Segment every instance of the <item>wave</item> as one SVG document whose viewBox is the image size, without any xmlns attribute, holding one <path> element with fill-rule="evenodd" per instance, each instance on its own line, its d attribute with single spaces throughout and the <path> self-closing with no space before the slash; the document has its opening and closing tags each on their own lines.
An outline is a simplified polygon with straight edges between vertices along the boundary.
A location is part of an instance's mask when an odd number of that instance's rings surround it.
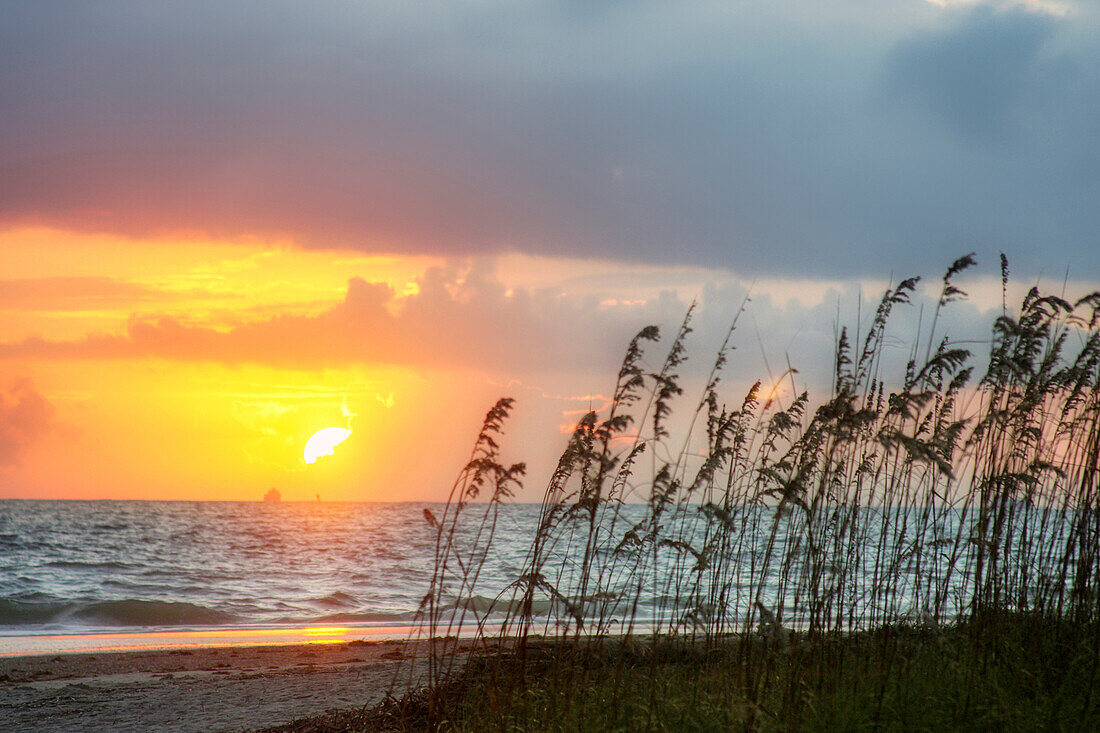
<svg viewBox="0 0 1100 733">
<path fill-rule="evenodd" d="M 54 620 L 68 608 L 68 604 L 12 601 L 7 599 L 0 599 L 0 625 L 12 626 L 17 625 L 35 625 L 49 623 Z"/>
<path fill-rule="evenodd" d="M 587 596 L 583 598 L 558 598 L 554 599 L 538 598 L 532 600 L 529 610 L 532 616 L 544 617 L 552 613 L 563 614 L 582 613 L 587 616 L 603 614 L 610 615 L 627 613 L 631 604 L 623 602 L 612 594 L 598 594 L 594 596 Z M 460 598 L 443 606 L 444 610 L 459 609 L 481 615 L 517 616 L 524 612 L 524 604 L 522 600 L 499 598 L 490 598 L 478 595 Z"/>
<path fill-rule="evenodd" d="M 69 624 L 118 627 L 173 626 L 212 626 L 229 624 L 241 620 L 235 615 L 191 603 L 174 601 L 153 601 L 132 599 L 84 602 L 30 602 L 5 599 L 0 599 L 0 626 L 20 626 L 54 624 Z"/>
<path fill-rule="evenodd" d="M 74 616 L 79 619 L 101 622 L 108 625 L 135 626 L 220 625 L 240 620 L 235 615 L 186 602 L 131 600 L 93 602 L 76 610 Z"/>
<path fill-rule="evenodd" d="M 135 567 L 128 563 L 113 561 L 89 562 L 69 560 L 53 560 L 44 564 L 45 567 L 81 570 L 123 570 Z"/>
<path fill-rule="evenodd" d="M 118 531 L 128 529 L 130 525 L 123 522 L 106 522 L 104 523 L 99 523 L 91 525 L 91 529 L 94 531 Z"/>
<path fill-rule="evenodd" d="M 338 591 L 327 596 L 313 601 L 321 606 L 330 607 L 351 607 L 357 605 L 356 599 L 351 595 Z"/>
<path fill-rule="evenodd" d="M 454 603 L 445 605 L 443 609 L 458 608 L 480 614 L 490 614 L 513 615 L 520 613 L 523 608 L 523 602 L 516 600 L 507 600 L 499 598 L 490 598 L 478 595 L 457 599 Z M 532 600 L 530 610 L 534 616 L 543 616 L 549 613 L 557 604 L 548 599 Z"/>
<path fill-rule="evenodd" d="M 416 612 L 398 613 L 372 612 L 349 612 L 331 614 L 310 619 L 309 624 L 354 624 L 409 622 L 415 620 Z"/>
</svg>

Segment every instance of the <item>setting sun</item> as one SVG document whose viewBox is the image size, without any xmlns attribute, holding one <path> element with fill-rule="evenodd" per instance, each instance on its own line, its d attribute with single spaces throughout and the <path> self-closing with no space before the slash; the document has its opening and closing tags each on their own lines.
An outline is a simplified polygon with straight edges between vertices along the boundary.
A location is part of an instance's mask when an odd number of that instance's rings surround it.
<svg viewBox="0 0 1100 733">
<path fill-rule="evenodd" d="M 305 444 L 303 458 L 307 464 L 314 464 L 319 457 L 334 454 L 334 448 L 348 438 L 352 434 L 350 429 L 332 427 L 322 429 L 313 434 Z"/>
</svg>

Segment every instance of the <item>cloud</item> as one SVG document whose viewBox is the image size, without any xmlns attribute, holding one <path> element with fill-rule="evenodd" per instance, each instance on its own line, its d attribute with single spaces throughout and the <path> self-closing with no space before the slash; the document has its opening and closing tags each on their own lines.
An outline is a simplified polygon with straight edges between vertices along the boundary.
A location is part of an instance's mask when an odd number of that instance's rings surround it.
<svg viewBox="0 0 1100 733">
<path fill-rule="evenodd" d="M 195 295 L 200 291 L 193 290 L 187 293 L 166 291 L 131 282 L 104 277 L 47 277 L 0 280 L 0 308 L 63 311 L 145 303 L 153 304 Z"/>
<path fill-rule="evenodd" d="M 340 365 L 389 363 L 428 367 L 453 367 L 500 371 L 512 369 L 573 371 L 614 364 L 615 350 L 626 344 L 634 323 L 651 315 L 665 321 L 687 306 L 672 296 L 650 308 L 632 309 L 628 318 L 622 318 L 623 309 L 601 308 L 598 298 L 565 299 L 558 290 L 509 290 L 497 279 L 489 264 L 432 268 L 419 280 L 419 292 L 400 299 L 389 285 L 350 279 L 344 301 L 316 316 L 281 315 L 225 331 L 185 324 L 172 317 L 132 317 L 124 334 L 93 334 L 77 340 L 57 341 L 34 337 L 0 346 L 0 357 L 16 358 L 99 359 L 155 358 L 262 364 L 309 369 Z"/>
<path fill-rule="evenodd" d="M 629 339 L 647 324 L 659 325 L 667 342 L 649 348 L 647 369 L 656 369 L 693 296 L 655 287 L 644 272 L 635 284 L 625 274 L 600 290 L 587 282 L 583 294 L 573 296 L 560 287 L 516 288 L 503 284 L 492 261 L 474 260 L 430 269 L 419 279 L 417 293 L 399 297 L 389 285 L 352 278 L 342 302 L 316 315 L 283 315 L 222 330 L 184 323 L 169 317 L 133 317 L 124 333 L 91 335 L 73 340 L 28 339 L 0 344 L 0 359 L 159 359 L 260 365 L 305 370 L 389 364 L 421 369 L 477 371 L 499 385 L 539 385 L 530 390 L 548 399 L 568 401 L 582 389 L 581 401 L 600 402 L 599 393 L 608 389 Z M 738 319 L 726 378 L 747 383 L 775 378 L 790 365 L 798 369 L 800 382 L 817 387 L 827 386 L 838 327 L 846 324 L 857 342 L 856 328 L 870 316 L 884 285 L 841 283 L 807 299 L 804 285 L 751 286 L 725 275 L 699 288 L 689 344 L 690 373 L 705 373 L 733 320 Z M 984 289 L 995 294 L 994 302 L 953 304 L 940 323 L 939 332 L 977 343 L 987 338 L 993 312 L 999 313 L 1000 281 Z M 934 282 L 907 308 L 898 308 L 890 332 L 897 335 L 887 349 L 903 367 L 923 315 L 934 309 Z M 635 294 L 631 299 L 612 297 L 625 290 Z M 750 300 L 743 315 L 737 315 L 747 296 Z"/>
<path fill-rule="evenodd" d="M 1019 6 L 998 12 L 985 5 L 960 14 L 955 22 L 944 27 L 938 26 L 907 39 L 894 49 L 888 65 L 890 84 L 897 95 L 915 100 L 921 110 L 963 135 L 977 139 L 1000 133 L 1013 124 L 1020 107 L 1046 85 L 1058 82 L 1056 66 L 1041 57 L 1041 51 L 1057 30 L 1053 16 Z"/>
<path fill-rule="evenodd" d="M 288 3 L 217 2 L 151 6 L 136 2 L 64 4 L 6 3 L 0 37 L 0 220 L 139 235 L 168 232 L 288 237 L 306 246 L 466 256 L 507 251 L 718 267 L 764 275 L 851 276 L 925 270 L 972 248 L 990 260 L 1004 248 L 1023 273 L 1067 266 L 1100 269 L 1100 209 L 1093 205 L 1100 191 L 1100 45 L 1096 14 L 1078 2 L 1062 21 L 1010 9 L 945 9 L 921 3 L 725 4 L 691 0 L 663 3 L 485 2 L 472 3 L 338 2 L 304 8 Z"/>
<path fill-rule="evenodd" d="M 9 467 L 17 464 L 25 451 L 52 429 L 54 409 L 51 403 L 35 390 L 30 380 L 17 380 L 12 387 L 5 392 L 0 392 L 0 467 Z"/>
</svg>

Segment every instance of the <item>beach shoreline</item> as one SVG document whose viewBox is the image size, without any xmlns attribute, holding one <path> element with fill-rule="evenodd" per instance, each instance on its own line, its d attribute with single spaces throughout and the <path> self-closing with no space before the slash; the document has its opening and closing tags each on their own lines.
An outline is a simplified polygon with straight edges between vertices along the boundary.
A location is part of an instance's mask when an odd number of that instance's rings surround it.
<svg viewBox="0 0 1100 733">
<path fill-rule="evenodd" d="M 125 731 L 249 731 L 339 709 L 354 709 L 376 704 L 392 691 L 402 692 L 423 673 L 415 651 L 422 642 L 360 639 L 351 641 L 164 648 L 8 656 L 0 658 L 0 729 L 56 732 L 98 730 Z"/>
<path fill-rule="evenodd" d="M 0 636 L 0 658 L 81 653 L 147 651 L 206 648 L 344 643 L 359 641 L 405 640 L 415 635 L 415 628 L 409 625 L 393 626 L 349 626 L 327 625 L 303 627 L 214 627 L 199 629 L 124 630 L 116 631 L 97 630 L 83 633 L 69 632 L 53 634 L 44 633 Z"/>
</svg>

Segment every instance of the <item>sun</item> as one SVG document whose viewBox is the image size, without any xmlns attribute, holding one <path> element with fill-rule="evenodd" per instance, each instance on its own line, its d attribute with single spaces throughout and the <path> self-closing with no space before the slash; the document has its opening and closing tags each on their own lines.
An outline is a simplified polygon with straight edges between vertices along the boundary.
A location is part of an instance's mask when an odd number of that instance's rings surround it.
<svg viewBox="0 0 1100 733">
<path fill-rule="evenodd" d="M 329 427 L 317 431 L 308 439 L 304 447 L 303 458 L 306 464 L 314 464 L 319 457 L 334 454 L 334 448 L 348 438 L 353 432 L 349 429 L 334 427 Z"/>
</svg>

